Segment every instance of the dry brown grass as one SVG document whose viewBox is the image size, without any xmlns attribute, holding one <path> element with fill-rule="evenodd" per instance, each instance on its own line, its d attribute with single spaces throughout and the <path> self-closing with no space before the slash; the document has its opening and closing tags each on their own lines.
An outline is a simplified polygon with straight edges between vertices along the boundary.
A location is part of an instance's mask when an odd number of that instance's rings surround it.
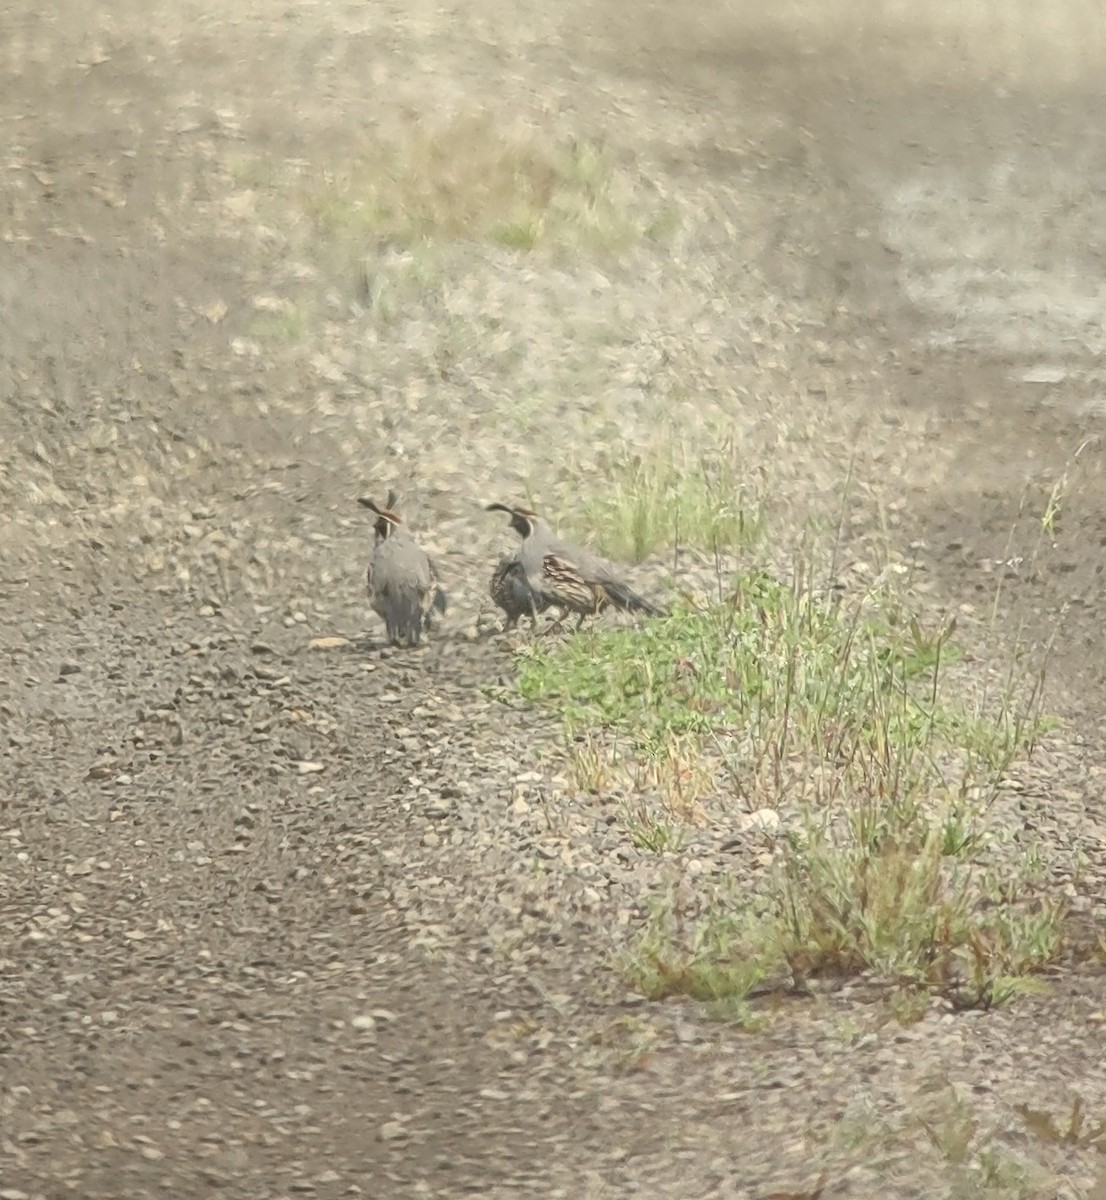
<svg viewBox="0 0 1106 1200">
<path fill-rule="evenodd" d="M 637 232 L 630 218 L 628 190 L 615 173 L 602 147 L 582 139 L 555 145 L 533 129 L 512 125 L 491 111 L 465 111 L 442 123 L 412 118 L 364 139 L 345 164 L 309 184 L 303 197 L 305 209 L 325 234 L 408 245 L 440 239 L 491 241 L 512 249 L 529 250 L 546 241 L 570 244 L 585 251 L 613 252 L 630 243 Z"/>
</svg>

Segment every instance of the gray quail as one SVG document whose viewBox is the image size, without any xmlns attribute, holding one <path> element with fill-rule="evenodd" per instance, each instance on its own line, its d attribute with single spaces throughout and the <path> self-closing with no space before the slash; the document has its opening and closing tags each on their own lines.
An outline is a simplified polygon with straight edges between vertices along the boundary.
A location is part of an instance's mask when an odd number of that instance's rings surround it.
<svg viewBox="0 0 1106 1200">
<path fill-rule="evenodd" d="M 506 615 L 504 631 L 512 631 L 523 616 L 529 616 L 536 629 L 539 615 L 551 607 L 548 599 L 534 592 L 528 583 L 520 560 L 517 556 L 513 558 L 505 558 L 498 563 L 491 578 L 489 593 L 493 601 Z"/>
<path fill-rule="evenodd" d="M 501 511 L 511 516 L 510 525 L 523 539 L 517 558 L 524 580 L 534 594 L 546 604 L 559 607 L 563 613 L 557 624 L 571 611 L 579 616 L 577 628 L 581 627 L 585 618 L 599 613 L 609 606 L 621 611 L 656 616 L 665 616 L 664 611 L 641 597 L 619 578 L 614 565 L 587 549 L 570 545 L 558 538 L 547 523 L 532 510 L 496 503 L 487 506 L 487 511 Z"/>
<path fill-rule="evenodd" d="M 394 508 L 396 494 L 390 491 L 385 508 L 380 508 L 371 498 L 360 498 L 359 503 L 376 514 L 374 550 L 367 574 L 367 588 L 372 608 L 385 622 L 388 640 L 392 644 L 418 645 L 421 641 L 424 624 L 429 628 L 433 610 L 445 614 L 447 606 L 446 594 L 440 586 L 437 567 L 408 531 Z"/>
</svg>

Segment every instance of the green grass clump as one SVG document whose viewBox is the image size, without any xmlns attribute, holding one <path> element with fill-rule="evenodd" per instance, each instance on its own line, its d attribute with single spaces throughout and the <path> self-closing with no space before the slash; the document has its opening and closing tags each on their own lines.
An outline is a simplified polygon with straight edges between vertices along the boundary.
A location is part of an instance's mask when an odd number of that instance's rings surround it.
<svg viewBox="0 0 1106 1200">
<path fill-rule="evenodd" d="M 794 580 L 788 584 L 759 571 L 739 578 L 726 602 L 703 609 L 678 605 L 672 616 L 633 628 L 587 632 L 560 643 L 537 644 L 519 659 L 519 683 L 524 698 L 557 707 L 578 739 L 582 730 L 613 730 L 642 762 L 716 763 L 728 793 L 752 810 L 786 806 L 802 820 L 785 826 L 775 867 L 757 898 L 722 891 L 686 921 L 674 901 L 659 906 L 625 968 L 638 987 L 653 997 L 682 992 L 701 999 L 739 1003 L 765 979 L 872 973 L 900 988 L 928 990 L 970 1005 L 999 1004 L 1027 986 L 1026 978 L 1060 952 L 1063 914 L 1059 905 L 1032 902 L 1032 869 L 1001 875 L 983 865 L 986 814 L 1013 759 L 1029 750 L 1040 729 L 1035 688 L 1020 708 L 1011 694 L 999 700 L 995 711 L 973 710 L 958 699 L 948 669 L 962 656 L 952 639 L 954 623 L 927 630 L 884 595 L 847 608 Z M 638 810 L 626 830 L 634 844 L 661 853 L 679 849 L 678 831 Z M 681 796 L 683 811 L 696 808 L 696 796 Z"/>
<path fill-rule="evenodd" d="M 678 456 L 668 454 L 639 456 L 604 464 L 604 488 L 588 509 L 588 524 L 599 531 L 601 551 L 618 560 L 636 563 L 665 548 L 678 544 L 713 553 L 738 551 L 754 545 L 764 532 L 761 504 L 741 476 L 741 466 L 731 454 Z"/>
</svg>

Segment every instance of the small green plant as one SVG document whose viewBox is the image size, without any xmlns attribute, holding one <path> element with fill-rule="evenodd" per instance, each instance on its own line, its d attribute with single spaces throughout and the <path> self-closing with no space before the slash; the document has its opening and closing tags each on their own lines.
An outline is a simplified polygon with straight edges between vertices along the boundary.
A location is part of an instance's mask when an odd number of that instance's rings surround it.
<svg viewBox="0 0 1106 1200">
<path fill-rule="evenodd" d="M 970 1161 L 973 1145 L 979 1132 L 979 1121 L 971 1106 L 960 1096 L 951 1091 L 940 1101 L 931 1105 L 929 1112 L 919 1114 L 918 1121 L 932 1145 L 946 1162 L 961 1167 Z"/>
<path fill-rule="evenodd" d="M 908 1162 L 912 1188 L 920 1194 L 940 1196 L 948 1200 L 1029 1200 L 1053 1194 L 1057 1180 L 1036 1163 L 1016 1152 L 995 1130 L 987 1127 L 969 1098 L 948 1083 L 935 1088 L 930 1084 L 893 1117 L 882 1114 L 869 1102 L 854 1103 L 834 1126 L 815 1141 L 823 1141 L 826 1156 L 855 1162 L 860 1155 L 878 1175 L 888 1195 L 898 1194 L 902 1168 Z"/>
<path fill-rule="evenodd" d="M 742 474 L 742 466 L 732 446 L 714 454 L 676 454 L 669 450 L 604 463 L 604 489 L 587 511 L 588 524 L 598 532 L 601 550 L 617 559 L 636 562 L 677 545 L 693 547 L 713 553 L 734 551 L 754 546 L 763 533 L 763 515 L 759 499 Z"/>
<path fill-rule="evenodd" d="M 749 952 L 751 925 L 745 916 L 735 912 L 696 926 L 690 943 L 684 943 L 682 922 L 671 898 L 654 907 L 653 918 L 637 946 L 624 957 L 621 968 L 636 988 L 653 1000 L 676 994 L 685 994 L 702 1001 L 733 1004 L 743 1001 L 765 978 L 764 964 Z"/>
<path fill-rule="evenodd" d="M 666 246 L 675 238 L 681 227 L 681 221 L 678 213 L 672 209 L 666 209 L 659 214 L 645 227 L 644 236 L 649 239 Z"/>
<path fill-rule="evenodd" d="M 1093 1146 L 1101 1150 L 1106 1148 L 1106 1120 L 1089 1120 L 1085 1111 L 1082 1097 L 1077 1094 L 1073 1099 L 1070 1111 L 1058 1118 L 1053 1113 L 1037 1109 L 1025 1104 L 1019 1104 L 1014 1106 L 1024 1123 L 1027 1132 L 1038 1141 L 1055 1146 Z"/>
<path fill-rule="evenodd" d="M 635 846 L 659 854 L 667 852 L 678 852 L 684 846 L 685 834 L 674 823 L 656 815 L 643 802 L 635 805 L 627 804 L 623 806 L 623 821 L 630 839 Z"/>
<path fill-rule="evenodd" d="M 252 336 L 266 340 L 284 344 L 297 343 L 307 336 L 310 330 L 311 314 L 307 309 L 301 306 L 288 305 L 279 309 L 259 312 L 250 323 L 248 331 Z"/>
<path fill-rule="evenodd" d="M 943 857 L 970 857 L 974 851 L 982 848 L 984 841 L 980 826 L 979 814 L 972 809 L 965 801 L 958 800 L 947 807 L 940 820 L 941 853 Z"/>
<path fill-rule="evenodd" d="M 1026 976 L 1053 961 L 1059 951 L 1063 909 L 1048 903 L 1029 913 L 1004 903 L 999 887 L 973 870 L 972 864 L 943 856 L 942 824 L 911 813 L 901 824 L 889 826 L 881 843 L 867 842 L 855 825 L 841 837 L 827 837 L 821 832 L 787 856 L 777 885 L 778 920 L 773 930 L 774 948 L 798 977 L 872 971 L 904 988 L 940 992 L 962 1007 L 988 1007 L 1005 1002 L 1030 986 Z"/>
<path fill-rule="evenodd" d="M 585 730 L 570 737 L 568 758 L 573 783 L 578 790 L 598 795 L 610 786 L 618 767 L 617 756 L 605 743 L 603 739 L 590 730 Z"/>
<path fill-rule="evenodd" d="M 906 986 L 895 987 L 889 996 L 887 1002 L 890 1013 L 900 1025 L 906 1027 L 917 1023 L 925 1018 L 929 1013 L 932 1001 L 930 994 L 922 989 Z"/>
<path fill-rule="evenodd" d="M 360 261 L 360 298 L 379 324 L 386 325 L 401 315 L 416 298 L 439 291 L 445 270 L 443 256 L 434 244 L 419 240 L 399 251 L 391 250 L 385 255 L 366 253 Z"/>
<path fill-rule="evenodd" d="M 597 1025 L 585 1036 L 583 1061 L 587 1065 L 627 1072 L 636 1071 L 644 1067 L 656 1049 L 664 1043 L 663 1033 L 643 1017 L 624 1016 L 612 1020 L 608 1019 Z"/>
<path fill-rule="evenodd" d="M 1071 455 L 1059 477 L 1051 483 L 1040 514 L 1033 516 L 1030 523 L 1034 531 L 1031 537 L 1023 527 L 1023 519 L 1034 511 L 1035 505 L 1031 492 L 1040 481 L 1028 484 L 1022 496 L 1016 520 L 1011 528 L 1000 564 L 1009 569 L 1032 578 L 1036 576 L 1040 557 L 1059 535 L 1067 499 L 1081 467 L 1080 460 L 1085 450 L 1095 442 L 1096 438 L 1088 438 L 1081 442 Z M 999 572 L 991 609 L 991 626 L 997 625 L 1005 594 L 1004 572 Z M 1059 633 L 1061 622 L 1055 624 L 1054 637 Z M 1018 554 L 1015 548 L 1020 545 L 1024 547 L 1024 553 Z"/>
<path fill-rule="evenodd" d="M 543 232 L 543 223 L 539 217 L 532 217 L 496 225 L 491 230 L 490 235 L 494 241 L 510 249 L 522 251 L 533 250 L 540 242 Z"/>
</svg>

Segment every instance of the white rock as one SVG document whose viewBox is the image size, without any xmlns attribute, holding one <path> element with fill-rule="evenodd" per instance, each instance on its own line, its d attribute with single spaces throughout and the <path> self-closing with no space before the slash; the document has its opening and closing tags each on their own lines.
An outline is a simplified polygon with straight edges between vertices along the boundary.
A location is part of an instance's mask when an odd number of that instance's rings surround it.
<svg viewBox="0 0 1106 1200">
<path fill-rule="evenodd" d="M 776 810 L 765 808 L 741 816 L 737 823 L 737 832 L 750 832 L 774 833 L 778 830 L 780 823 L 780 817 Z"/>
</svg>

